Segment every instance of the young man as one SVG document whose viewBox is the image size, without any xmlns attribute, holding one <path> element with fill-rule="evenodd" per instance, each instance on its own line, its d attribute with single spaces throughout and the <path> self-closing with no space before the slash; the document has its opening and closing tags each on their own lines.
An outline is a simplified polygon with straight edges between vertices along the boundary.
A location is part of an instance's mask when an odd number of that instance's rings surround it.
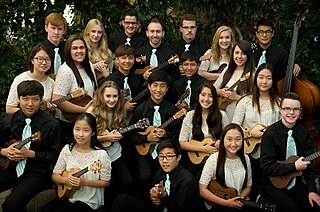
<svg viewBox="0 0 320 212">
<path fill-rule="evenodd" d="M 260 164 L 263 175 L 261 186 L 262 193 L 268 196 L 271 200 L 275 202 L 279 211 L 289 211 L 293 212 L 312 211 L 320 211 L 320 197 L 316 192 L 315 171 L 310 162 L 303 159 L 313 153 L 314 153 L 314 146 L 309 134 L 308 130 L 298 123 L 297 122 L 301 115 L 301 106 L 300 97 L 295 93 L 288 93 L 282 98 L 280 105 L 281 120 L 268 127 L 263 135 L 262 140 Z M 302 182 L 302 176 L 293 177 L 287 185 L 283 188 L 279 188 L 274 185 L 269 177 L 274 177 L 282 179 L 282 183 L 287 176 L 300 171 L 302 171 L 304 180 Z M 290 155 L 294 155 L 298 158 L 297 160 L 285 163 L 281 163 L 278 161 L 286 161 Z"/>
<path fill-rule="evenodd" d="M 165 209 L 169 212 L 188 212 L 199 211 L 199 202 L 200 202 L 197 182 L 190 172 L 184 168 L 179 164 L 181 157 L 181 148 L 177 142 L 170 140 L 164 140 L 159 145 L 157 149 L 159 162 L 161 167 L 154 176 L 152 185 L 153 185 L 149 192 L 149 200 L 145 200 L 126 194 L 120 194 L 116 199 L 112 207 L 111 212 L 124 212 L 128 211 L 137 212 L 143 211 L 148 212 L 164 211 Z"/>
<path fill-rule="evenodd" d="M 151 97 L 139 105 L 134 111 L 130 123 L 130 125 L 135 123 L 142 118 L 149 118 L 150 124 L 156 127 L 155 130 L 145 135 L 138 134 L 143 130 L 136 130 L 131 132 L 128 138 L 131 144 L 143 144 L 153 142 L 157 143 L 164 139 L 170 139 L 177 140 L 181 125 L 181 120 L 175 120 L 163 129 L 158 127 L 166 121 L 173 117 L 178 110 L 173 104 L 166 100 L 164 98 L 168 90 L 170 82 L 170 76 L 164 71 L 153 71 L 148 80 L 148 87 Z M 144 192 L 150 186 L 152 178 L 156 170 L 157 164 L 155 160 L 154 160 L 157 155 L 155 149 L 150 148 L 149 152 L 145 155 L 137 154 L 137 186 L 140 190 L 140 194 Z"/>
<path fill-rule="evenodd" d="M 136 61 L 135 68 L 144 68 L 148 66 L 156 67 L 163 63 L 167 61 L 173 56 L 175 55 L 174 51 L 172 50 L 166 45 L 162 41 L 163 37 L 164 39 L 165 32 L 162 25 L 158 19 L 154 18 L 150 22 L 147 28 L 146 33 L 147 37 L 149 38 L 149 42 L 141 47 L 135 51 L 135 56 L 138 57 L 145 56 L 146 60 L 142 64 Z M 171 77 L 173 81 L 180 78 L 180 74 L 179 70 L 172 65 L 169 65 L 161 70 L 168 72 Z M 143 80 L 147 80 L 151 73 L 150 69 L 143 73 Z"/>
<path fill-rule="evenodd" d="M 110 37 L 108 41 L 109 47 L 112 52 L 115 52 L 116 48 L 122 44 L 126 44 L 132 46 L 135 50 L 147 43 L 146 39 L 138 32 L 137 31 L 140 26 L 138 15 L 135 10 L 131 9 L 127 9 L 123 11 L 123 13 L 121 22 L 121 26 L 122 24 L 124 30 L 118 34 L 114 36 Z"/>
<path fill-rule="evenodd" d="M 253 55 L 255 66 L 256 67 L 263 63 L 270 63 L 273 67 L 273 73 L 275 73 L 275 79 L 278 81 L 284 78 L 286 73 L 288 60 L 288 55 L 286 51 L 275 44 L 272 40 L 274 36 L 274 25 L 270 20 L 262 19 L 257 23 L 256 28 L 256 36 L 259 42 L 256 48 L 253 48 Z M 298 76 L 300 69 L 299 65 L 295 64 L 294 66 L 293 75 Z"/>
<path fill-rule="evenodd" d="M 3 212 L 14 211 L 25 211 L 27 203 L 40 192 L 48 188 L 52 184 L 51 177 L 51 168 L 56 162 L 61 147 L 60 138 L 60 127 L 58 121 L 50 115 L 39 108 L 41 104 L 44 91 L 43 86 L 38 82 L 34 80 L 30 81 L 24 81 L 19 84 L 17 88 L 20 106 L 20 110 L 2 119 L 0 123 L 0 141 L 1 159 L 8 160 L 12 163 L 17 163 L 17 166 L 9 166 L 6 170 L 0 169 L 0 192 L 13 188 L 12 192 L 6 199 L 2 206 Z M 15 148 L 19 140 L 26 140 L 27 139 L 31 140 L 20 149 Z M 15 140 L 13 144 L 8 143 L 11 139 Z M 37 131 L 41 134 L 36 134 Z"/>
<path fill-rule="evenodd" d="M 178 54 L 179 58 L 181 58 L 182 53 L 186 51 L 191 50 L 195 52 L 198 61 L 200 57 L 205 54 L 206 50 L 208 49 L 206 45 L 198 39 L 196 37 L 197 29 L 197 25 L 195 16 L 192 14 L 185 14 L 182 18 L 180 29 L 180 30 L 182 37 L 181 39 L 175 41 L 172 45 L 172 49 Z"/>
<path fill-rule="evenodd" d="M 45 24 L 45 30 L 47 33 L 47 38 L 43 43 L 53 55 L 53 62 L 52 60 L 53 69 L 51 69 L 56 76 L 58 70 L 60 66 L 64 61 L 64 45 L 65 44 L 61 43 L 62 38 L 66 31 L 67 26 L 67 22 L 65 18 L 64 18 L 62 14 L 55 13 L 51 13 L 46 17 Z"/>
<path fill-rule="evenodd" d="M 108 80 L 115 81 L 124 92 L 124 98 L 128 100 L 127 102 L 126 100 L 125 108 L 130 111 L 132 111 L 137 103 L 129 101 L 136 96 L 141 92 L 142 88 L 139 78 L 134 74 L 129 72 L 131 69 L 135 61 L 134 52 L 134 48 L 128 45 L 122 44 L 117 48 L 115 52 L 116 58 L 115 60 L 118 66 L 118 70 L 110 75 L 110 76 L 99 81 L 99 86 L 101 86 L 104 82 Z"/>
<path fill-rule="evenodd" d="M 198 58 L 195 52 L 191 50 L 192 51 L 187 51 L 182 53 L 180 61 L 182 70 L 185 74 L 185 76 L 178 80 L 173 83 L 170 94 L 168 96 L 169 100 L 174 103 L 175 103 L 178 108 L 183 107 L 189 110 L 193 108 L 193 104 L 197 97 L 198 90 L 201 84 L 205 82 L 210 82 L 198 74 L 198 70 L 199 64 Z M 183 96 L 186 92 L 187 89 L 189 89 L 189 95 Z M 183 97 L 182 101 L 178 101 L 182 99 Z"/>
</svg>

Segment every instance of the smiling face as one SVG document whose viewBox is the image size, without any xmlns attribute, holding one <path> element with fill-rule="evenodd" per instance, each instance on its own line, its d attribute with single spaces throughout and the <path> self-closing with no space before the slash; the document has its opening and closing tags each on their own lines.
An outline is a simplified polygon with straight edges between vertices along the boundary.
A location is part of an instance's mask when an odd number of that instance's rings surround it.
<svg viewBox="0 0 320 212">
<path fill-rule="evenodd" d="M 98 44 L 101 39 L 103 32 L 103 28 L 102 30 L 101 26 L 97 25 L 95 25 L 91 30 L 89 33 L 89 37 L 92 43 L 97 44 Z"/>
<path fill-rule="evenodd" d="M 208 109 L 212 106 L 213 102 L 213 96 L 211 91 L 208 87 L 204 87 L 199 95 L 199 102 L 203 110 L 204 109 Z"/>
<path fill-rule="evenodd" d="M 86 50 L 85 45 L 83 41 L 78 39 L 79 40 L 76 40 L 72 41 L 71 46 L 71 50 L 70 48 L 71 54 L 71 56 L 77 68 L 80 68 L 81 66 L 82 61 L 85 59 Z"/>
<path fill-rule="evenodd" d="M 77 120 L 73 128 L 73 132 L 74 138 L 76 141 L 78 145 L 87 147 L 90 146 L 91 138 L 93 134 L 92 129 L 86 120 Z"/>
<path fill-rule="evenodd" d="M 119 99 L 118 90 L 112 87 L 106 87 L 104 91 L 104 98 L 105 104 L 108 110 L 109 109 L 110 109 L 114 108 L 117 103 Z"/>
<path fill-rule="evenodd" d="M 166 94 L 166 93 L 168 90 L 168 86 L 166 82 L 158 81 L 156 81 L 151 84 L 152 85 L 148 84 L 148 87 L 151 95 L 151 99 L 157 104 L 159 104 L 162 100 Z"/>
<path fill-rule="evenodd" d="M 260 92 L 269 92 L 270 88 L 271 89 L 273 81 L 272 76 L 272 74 L 270 70 L 268 69 L 262 69 L 259 73 L 257 77 L 257 85 Z"/>
<path fill-rule="evenodd" d="M 162 25 L 159 23 L 151 22 L 148 26 L 146 33 L 147 37 L 149 38 L 149 42 L 152 47 L 154 48 L 158 47 L 161 43 L 163 36 L 164 38 L 165 32 L 163 30 Z"/>
<path fill-rule="evenodd" d="M 124 20 L 121 21 L 122 26 L 124 27 L 124 31 L 127 36 L 129 37 L 133 36 L 139 26 L 139 24 L 137 18 L 134 16 L 125 16 Z"/>
<path fill-rule="evenodd" d="M 130 70 L 132 67 L 135 61 L 134 55 L 122 55 L 124 56 L 116 57 L 116 64 L 118 64 L 118 68 L 120 72 L 126 75 L 128 75 Z"/>
<path fill-rule="evenodd" d="M 231 34 L 229 30 L 224 30 L 226 31 L 222 31 L 220 34 L 219 40 L 218 43 L 220 49 L 226 50 L 230 47 L 231 43 L 231 38 L 232 40 Z"/>
<path fill-rule="evenodd" d="M 19 103 L 21 110 L 25 115 L 29 117 L 36 113 L 39 109 L 41 105 L 42 101 L 42 100 L 39 95 L 28 95 L 26 96 L 20 96 L 19 99 Z"/>
<path fill-rule="evenodd" d="M 291 129 L 295 124 L 300 117 L 301 113 L 301 105 L 300 101 L 291 99 L 284 99 L 281 105 L 281 109 L 280 112 L 283 124 L 287 127 Z"/>
<path fill-rule="evenodd" d="M 181 156 L 180 154 L 178 155 L 176 154 L 173 148 L 163 148 L 159 153 L 159 157 L 158 157 L 160 165 L 164 172 L 169 173 L 176 168 L 179 164 L 180 158 L 181 160 Z"/>
<path fill-rule="evenodd" d="M 50 57 L 46 51 L 42 50 L 41 50 L 37 52 L 31 61 L 33 65 L 33 71 L 36 72 L 44 73 L 48 71 L 50 69 L 52 62 Z"/>
<path fill-rule="evenodd" d="M 189 59 L 185 61 L 182 64 L 182 68 L 185 74 L 186 78 L 190 79 L 196 74 L 198 69 L 198 65 L 196 61 L 190 61 Z"/>
<path fill-rule="evenodd" d="M 233 57 L 234 62 L 235 62 L 238 67 L 244 67 L 246 63 L 247 59 L 247 55 L 245 54 L 244 53 L 239 47 L 240 46 L 236 46 L 234 50 Z"/>
<path fill-rule="evenodd" d="M 226 150 L 226 157 L 230 159 L 237 157 L 237 151 L 242 147 L 243 141 L 242 134 L 236 129 L 230 129 L 226 134 L 224 138 L 224 142 L 223 143 Z"/>
</svg>

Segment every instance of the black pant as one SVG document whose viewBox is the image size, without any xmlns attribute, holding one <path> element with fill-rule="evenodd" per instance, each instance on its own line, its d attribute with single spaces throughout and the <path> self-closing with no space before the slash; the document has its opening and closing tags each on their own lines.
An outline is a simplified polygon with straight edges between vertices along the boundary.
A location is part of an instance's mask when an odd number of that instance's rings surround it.
<svg viewBox="0 0 320 212">
<path fill-rule="evenodd" d="M 90 206 L 83 202 L 79 201 L 72 203 L 66 198 L 56 198 L 43 207 L 41 211 L 44 212 L 74 212 L 78 211 L 85 212 L 91 212 L 95 210 L 90 207 Z"/>
<path fill-rule="evenodd" d="M 151 200 L 145 200 L 135 196 L 128 194 L 119 194 L 116 198 L 113 205 L 110 211 L 111 212 L 153 212 L 157 211 Z"/>
<path fill-rule="evenodd" d="M 0 170 L 0 193 L 9 189 L 14 188 L 8 197 L 7 197 L 2 206 L 2 211 L 5 212 L 11 212 L 9 211 L 15 212 L 19 211 L 20 212 L 26 211 L 26 206 L 32 198 L 42 191 L 47 189 L 53 184 L 49 176 L 46 176 L 26 170 L 18 179 L 15 172 L 15 168 L 8 171 L 4 171 Z"/>
</svg>

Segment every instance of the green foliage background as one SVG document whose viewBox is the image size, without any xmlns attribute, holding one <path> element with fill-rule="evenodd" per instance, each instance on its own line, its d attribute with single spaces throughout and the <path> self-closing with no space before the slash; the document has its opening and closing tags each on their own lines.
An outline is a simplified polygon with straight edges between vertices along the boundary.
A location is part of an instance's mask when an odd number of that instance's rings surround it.
<svg viewBox="0 0 320 212">
<path fill-rule="evenodd" d="M 44 30 L 44 22 L 46 15 L 52 12 L 63 12 L 67 4 L 73 6 L 74 17 L 72 23 L 68 28 L 65 38 L 74 33 L 81 33 L 88 21 L 93 18 L 98 18 L 104 23 L 107 33 L 111 35 L 121 30 L 119 23 L 121 17 L 121 13 L 125 8 L 132 7 L 138 12 L 142 26 L 140 30 L 144 34 L 146 25 L 154 16 L 163 21 L 166 32 L 165 41 L 169 42 L 180 37 L 179 28 L 181 16 L 187 12 L 194 13 L 198 20 L 198 36 L 209 44 L 217 27 L 223 24 L 230 26 L 235 30 L 237 39 L 244 39 L 255 41 L 254 26 L 260 17 L 266 17 L 276 21 L 276 41 L 289 51 L 293 31 L 294 21 L 301 8 L 298 4 L 299 0 L 199 0 L 195 1 L 181 0 L 92 0 L 56 0 L 55 4 L 48 0 L 22 0 L 18 1 L 6 0 L 0 0 L 0 50 L 2 54 L 0 58 L 0 118 L 4 116 L 7 94 L 13 78 L 24 70 L 27 55 L 32 46 L 46 38 L 46 34 Z M 315 34 L 319 34 L 320 0 L 309 0 L 309 14 L 306 19 L 306 23 L 300 32 L 296 55 L 296 63 L 300 64 L 303 75 L 319 87 L 320 83 L 319 66 L 320 52 L 314 52 L 308 49 L 309 38 Z"/>
</svg>

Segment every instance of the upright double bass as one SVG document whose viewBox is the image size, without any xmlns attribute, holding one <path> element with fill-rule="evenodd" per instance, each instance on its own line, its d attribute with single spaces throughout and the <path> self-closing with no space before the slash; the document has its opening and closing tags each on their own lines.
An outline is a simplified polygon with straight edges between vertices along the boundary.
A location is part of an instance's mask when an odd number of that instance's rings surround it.
<svg viewBox="0 0 320 212">
<path fill-rule="evenodd" d="M 284 79 L 278 82 L 279 93 L 280 91 L 283 97 L 287 93 L 291 91 L 296 92 L 300 96 L 302 107 L 302 117 L 301 121 L 304 126 L 308 129 L 313 140 L 316 150 L 319 151 L 320 149 L 320 135 L 317 130 L 314 126 L 314 117 L 316 112 L 319 111 L 320 101 L 320 89 L 315 85 L 311 82 L 302 77 L 293 77 L 292 71 L 294 68 L 294 63 L 297 41 L 299 29 L 307 14 L 308 10 L 304 8 L 298 15 L 295 22 L 293 36 L 287 66 L 286 75 Z M 317 160 L 316 163 L 319 164 L 320 160 Z"/>
</svg>

